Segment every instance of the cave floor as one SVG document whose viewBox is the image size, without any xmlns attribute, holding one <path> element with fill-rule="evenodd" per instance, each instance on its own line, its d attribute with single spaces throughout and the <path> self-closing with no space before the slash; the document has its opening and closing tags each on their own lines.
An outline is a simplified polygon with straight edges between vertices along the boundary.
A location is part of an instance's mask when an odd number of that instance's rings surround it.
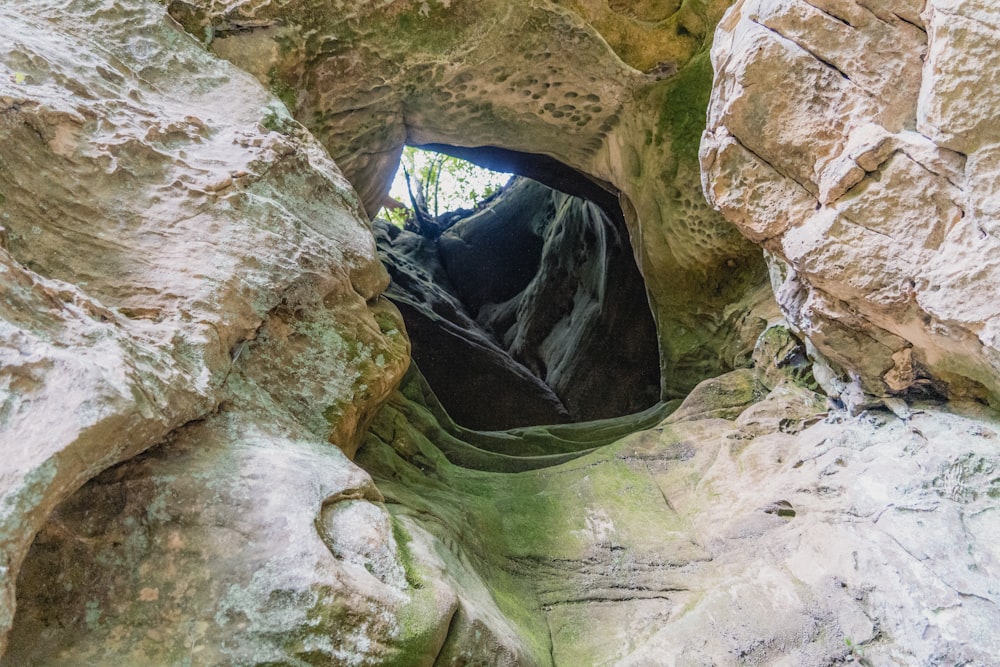
<svg viewBox="0 0 1000 667">
<path fill-rule="evenodd" d="M 999 525 L 989 500 L 1000 488 L 990 476 L 996 416 L 983 406 L 960 403 L 916 405 L 902 414 L 880 409 L 855 416 L 829 409 L 825 397 L 795 383 L 781 382 L 769 391 L 749 369 L 704 381 L 681 403 L 661 404 L 643 413 L 597 423 L 485 433 L 458 428 L 439 407 L 419 375 L 412 372 L 375 421 L 356 461 L 373 475 L 391 513 L 416 608 L 431 609 L 430 599 L 446 587 L 459 593 L 446 636 L 414 649 L 438 655 L 433 664 L 452 664 L 463 657 L 511 665 L 802 664 L 854 660 L 921 662 L 920 645 L 899 640 L 918 631 L 922 610 L 954 604 L 963 590 L 990 590 L 989 576 L 970 560 Z M 954 634 L 979 633 L 993 616 L 992 605 L 973 620 L 957 624 L 938 616 L 926 622 Z"/>
</svg>

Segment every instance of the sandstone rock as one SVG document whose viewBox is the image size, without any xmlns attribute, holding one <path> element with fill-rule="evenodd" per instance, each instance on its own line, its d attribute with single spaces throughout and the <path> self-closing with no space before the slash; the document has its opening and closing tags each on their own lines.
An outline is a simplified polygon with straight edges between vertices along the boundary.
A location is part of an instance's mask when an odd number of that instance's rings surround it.
<svg viewBox="0 0 1000 667">
<path fill-rule="evenodd" d="M 372 303 L 386 282 L 357 198 L 322 147 L 251 77 L 211 55 L 176 26 L 156 3 L 130 0 L 109 9 L 98 2 L 47 3 L 0 8 L 0 61 L 0 219 L 2 226 L 0 332 L 0 437 L 6 461 L 2 489 L 0 632 L 6 633 L 14 613 L 14 584 L 25 554 L 53 507 L 107 467 L 133 457 L 186 424 L 205 418 L 232 396 L 234 379 L 271 409 L 246 407 L 261 414 L 296 413 L 309 426 L 314 444 L 334 440 L 350 453 L 374 407 L 405 371 L 408 350 L 391 307 Z M 330 364 L 337 372 L 307 387 L 296 383 L 315 374 L 315 364 Z M 324 332 L 312 340 L 310 328 L 320 322 Z M 395 337 L 379 329 L 379 319 L 396 331 Z M 138 600 L 138 606 L 157 606 L 156 600 Z M 246 366 L 249 372 L 233 374 L 234 365 Z"/>
<path fill-rule="evenodd" d="M 544 241 L 538 273 L 516 300 L 516 315 L 510 323 L 491 321 L 487 325 L 497 330 L 515 357 L 545 380 L 565 404 L 570 414 L 578 421 L 614 417 L 644 409 L 658 401 L 659 387 L 656 360 L 656 334 L 642 280 L 634 263 L 622 221 L 609 216 L 592 203 L 551 192 L 552 217 L 544 231 Z M 610 377 L 618 384 L 614 391 L 607 391 Z"/>
<path fill-rule="evenodd" d="M 698 135 L 703 130 L 712 72 L 702 44 L 728 2 L 721 0 L 703 3 L 538 2 L 534 0 L 447 1 L 332 2 L 320 7 L 301 1 L 257 4 L 179 0 L 168 4 L 172 15 L 216 53 L 249 72 L 281 96 L 295 116 L 323 142 L 373 215 L 382 204 L 403 143 L 497 148 L 551 158 L 620 191 L 635 259 L 645 280 L 660 339 L 662 397 L 680 397 L 701 380 L 731 368 L 731 355 L 720 358 L 719 349 L 739 339 L 740 353 L 747 359 L 762 328 L 744 331 L 739 319 L 718 315 L 738 303 L 745 314 L 762 304 L 755 290 L 767 282 L 759 251 L 705 203 L 699 192 Z"/>
<path fill-rule="evenodd" d="M 971 286 L 995 283 L 991 228 L 995 217 L 992 157 L 997 139 L 989 97 L 997 90 L 989 64 L 980 71 L 981 49 L 997 42 L 995 12 L 979 2 L 930 2 L 919 16 L 919 3 L 901 2 L 876 6 L 848 1 L 762 3 L 749 0 L 737 3 L 719 26 L 712 56 L 718 75 L 701 152 L 706 195 L 748 238 L 764 244 L 785 267 L 775 293 L 786 317 L 832 365 L 836 374 L 874 396 L 941 391 L 995 400 L 998 353 L 992 331 L 999 312 L 983 291 Z"/>
<path fill-rule="evenodd" d="M 523 472 L 497 476 L 454 463 L 489 442 L 463 434 L 420 403 L 427 389 L 414 377 L 380 414 L 358 458 L 371 472 L 393 515 L 391 531 L 379 511 L 381 497 L 365 474 L 329 464 L 342 455 L 311 440 L 277 440 L 268 432 L 240 429 L 243 446 L 220 445 L 244 417 L 228 410 L 180 433 L 178 439 L 96 479 L 60 509 L 35 546 L 21 582 L 25 597 L 8 655 L 37 664 L 59 664 L 61 655 L 154 659 L 186 655 L 196 662 L 330 661 L 334 664 L 482 660 L 492 664 L 647 664 L 663 660 L 725 664 L 747 662 L 814 664 L 860 656 L 874 663 L 988 662 L 998 649 L 990 629 L 1000 618 L 993 586 L 1000 555 L 994 553 L 997 419 L 974 404 L 918 405 L 902 420 L 885 411 L 853 417 L 825 411 L 821 397 L 793 384 L 723 402 L 735 408 L 720 419 L 719 399 L 753 383 L 752 372 L 705 382 L 681 411 L 652 424 L 626 420 L 618 428 L 640 429 L 597 451 L 578 441 L 576 459 L 556 465 L 551 456 L 504 455 L 524 462 Z M 356 530 L 342 536 L 314 528 L 294 506 L 310 506 L 327 529 L 370 515 Z M 214 523 L 243 506 L 259 510 L 264 497 L 278 512 L 241 512 L 240 532 L 221 531 Z M 111 601 L 132 623 L 124 634 L 105 613 Z M 560 426 L 585 436 L 592 425 Z M 287 539 L 250 541 L 277 531 Z M 532 458 L 549 464 L 531 471 Z"/>
<path fill-rule="evenodd" d="M 998 416 L 976 401 L 997 392 L 996 200 L 995 9 L 986 0 L 738 2 L 719 26 L 714 57 L 719 75 L 701 153 L 704 181 L 695 164 L 711 72 L 699 46 L 726 3 L 493 1 L 275 3 L 41 0 L 0 11 L 0 446 L 4 455 L 0 503 L 0 630 L 11 629 L 2 664 L 744 664 L 990 664 L 998 653 Z M 396 391 L 410 356 L 399 313 L 379 296 L 386 283 L 363 208 L 379 200 L 402 141 L 465 143 L 544 153 L 617 189 L 658 327 L 665 396 L 691 395 L 618 420 L 476 433 L 453 424 L 415 369 Z M 847 410 L 778 373 L 791 348 L 765 295 L 767 269 L 791 333 L 802 334 L 818 380 Z M 696 195 L 699 181 L 724 215 L 767 251 L 768 260 Z M 438 292 L 428 306 L 440 317 L 461 313 L 454 296 Z M 698 381 L 749 361 L 756 341 L 756 366 Z M 204 49 L 206 45 L 252 72 L 251 77 Z M 318 135 L 296 124 L 274 94 Z M 166 3 L 188 34 L 164 17 Z"/>
<path fill-rule="evenodd" d="M 458 422 L 470 428 L 489 429 L 608 418 L 642 410 L 657 402 L 659 392 L 656 333 L 642 282 L 626 240 L 623 220 L 616 221 L 592 203 L 554 191 L 532 181 L 518 180 L 482 210 L 460 220 L 434 240 L 384 226 L 379 231 L 379 245 L 394 280 L 387 294 L 399 304 L 414 342 L 414 358 L 440 399 Z M 614 378 L 616 389 L 608 391 L 608 378 Z"/>
<path fill-rule="evenodd" d="M 808 357 L 808 352 L 804 344 L 792 334 L 783 322 L 771 326 L 761 334 L 754 351 L 754 368 L 759 382 L 770 391 L 784 382 L 797 383 L 814 390 L 818 388 L 812 373 L 812 364 Z"/>
<path fill-rule="evenodd" d="M 701 385 L 683 408 L 650 429 L 638 431 L 572 462 L 496 479 L 458 467 L 460 443 L 451 443 L 446 459 L 433 444 L 444 438 L 412 400 L 397 396 L 383 417 L 405 411 L 411 418 L 377 424 L 358 459 L 371 470 L 389 502 L 408 507 L 450 552 L 479 563 L 484 580 L 509 618 L 535 617 L 520 629 L 529 638 L 540 624 L 551 635 L 553 664 L 654 664 L 667 660 L 697 664 L 785 663 L 816 664 L 861 656 L 875 664 L 894 661 L 916 664 L 968 660 L 989 662 L 995 641 L 984 629 L 999 618 L 988 574 L 997 567 L 992 549 L 983 542 L 994 529 L 996 416 L 975 405 L 921 405 L 903 420 L 883 411 L 854 417 L 827 412 L 821 396 L 786 382 L 762 399 L 752 391 L 753 377 L 740 372 Z"/>
<path fill-rule="evenodd" d="M 436 242 L 411 232 L 401 231 L 384 223 L 379 223 L 378 234 L 380 251 L 391 269 L 393 282 L 387 293 L 399 307 L 407 323 L 407 334 L 414 342 L 414 359 L 429 379 L 454 418 L 471 428 L 492 430 L 521 425 L 565 422 L 570 418 L 567 410 L 552 388 L 511 356 L 497 341 L 478 325 L 456 292 L 440 260 Z"/>
<path fill-rule="evenodd" d="M 451 285 L 468 309 L 471 317 L 476 318 L 485 304 L 503 304 L 519 294 L 535 279 L 542 259 L 545 232 L 555 215 L 550 189 L 541 184 L 527 179 L 518 179 L 485 209 L 459 221 L 438 239 L 438 253 Z"/>
</svg>

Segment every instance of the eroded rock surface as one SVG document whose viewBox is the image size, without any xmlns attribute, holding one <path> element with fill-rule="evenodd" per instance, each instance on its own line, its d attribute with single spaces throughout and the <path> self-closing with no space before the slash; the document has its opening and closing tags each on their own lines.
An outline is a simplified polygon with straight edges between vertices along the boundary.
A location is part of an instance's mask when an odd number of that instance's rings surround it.
<svg viewBox="0 0 1000 667">
<path fill-rule="evenodd" d="M 408 346 L 396 311 L 377 297 L 387 281 L 357 197 L 326 152 L 255 79 L 206 52 L 152 2 L 131 0 L 110 5 L 99 2 L 4 4 L 0 10 L 0 239 L 0 440 L 5 461 L 0 492 L 0 566 L 3 573 L 0 630 L 5 635 L 14 615 L 14 584 L 26 551 L 53 508 L 102 470 L 138 454 L 190 423 L 206 419 L 192 448 L 244 444 L 242 433 L 264 421 L 273 447 L 288 439 L 332 451 L 331 440 L 352 454 L 374 407 L 392 390 L 408 364 Z M 267 543 L 271 538 L 234 525 L 243 519 L 235 505 L 215 515 L 212 532 L 220 541 L 235 533 L 250 542 Z M 196 601 L 166 596 L 159 599 L 135 598 L 137 618 L 159 618 Z M 87 609 L 87 619 L 112 619 L 122 602 Z M 117 491 L 96 504 L 98 515 L 119 511 Z M 224 582 L 191 565 L 191 578 Z M 138 533 L 129 538 L 150 549 L 155 545 Z M 225 401 L 228 424 L 213 415 Z M 134 509 L 141 515 L 158 511 L 147 505 Z M 260 525 L 277 518 L 261 511 Z M 274 590 L 264 581 L 262 600 Z M 298 519 L 311 529 L 309 512 Z M 212 512 L 208 499 L 196 510 Z M 317 376 L 318 365 L 333 371 Z M 181 503 L 197 503 L 192 493 Z"/>
<path fill-rule="evenodd" d="M 844 412 L 828 412 L 824 398 L 791 381 L 791 370 L 768 391 L 750 371 L 740 371 L 703 383 L 674 413 L 650 428 L 633 423 L 634 433 L 598 450 L 578 441 L 581 459 L 531 471 L 492 476 L 455 464 L 481 457 L 486 448 L 503 451 L 504 442 L 462 437 L 420 402 L 421 391 L 408 384 L 380 416 L 358 458 L 373 474 L 394 515 L 427 531 L 439 553 L 456 563 L 476 562 L 500 607 L 536 645 L 551 642 L 551 656 L 535 654 L 527 664 L 825 664 L 864 659 L 873 664 L 950 664 L 989 662 L 999 647 L 990 628 L 1000 620 L 995 579 L 1000 560 L 992 539 L 1000 525 L 997 513 L 997 416 L 976 404 L 919 405 L 899 416 L 885 410 L 852 418 Z M 492 459 L 493 470 L 513 470 L 510 453 Z M 446 454 L 433 443 L 447 443 Z"/>
<path fill-rule="evenodd" d="M 398 0 L 392 3 L 357 1 L 255 3 L 180 0 L 168 3 L 172 15 L 216 53 L 247 70 L 282 97 L 293 114 L 323 142 L 373 215 L 381 205 L 403 144 L 444 144 L 462 147 L 492 147 L 547 156 L 619 190 L 637 263 L 645 280 L 660 339 L 662 394 L 666 399 L 682 396 L 701 380 L 740 365 L 767 322 L 772 301 L 759 251 L 707 205 L 699 192 L 698 137 L 704 125 L 712 73 L 706 49 L 711 30 L 727 4 L 726 0 L 692 3 L 551 2 L 540 0 Z"/>
<path fill-rule="evenodd" d="M 726 3 L 473 1 L 281 3 L 39 1 L 0 6 L 0 126 L 0 574 L 4 664 L 648 665 L 653 664 L 990 664 L 998 653 L 999 419 L 978 401 L 996 392 L 994 268 L 996 11 L 984 1 L 742 2 L 721 22 L 715 51 L 718 79 L 702 153 L 706 192 L 746 236 L 768 249 L 780 303 L 806 345 L 770 317 L 758 251 L 698 198 L 696 154 L 711 73 L 701 45 Z M 379 296 L 386 283 L 366 217 L 403 140 L 460 142 L 545 153 L 618 189 L 655 312 L 668 397 L 725 368 L 754 365 L 698 384 L 687 397 L 620 420 L 481 433 L 455 426 L 415 369 L 396 390 L 410 357 L 399 313 Z M 803 349 L 818 359 L 814 377 L 853 410 L 814 392 Z M 273 92 L 320 137 L 294 122 Z M 218 59 L 201 40 L 254 75 Z M 166 19 L 166 4 L 190 32 Z"/>
<path fill-rule="evenodd" d="M 828 410 L 825 398 L 798 384 L 779 330 L 756 353 L 767 373 L 741 370 L 703 383 L 685 400 L 616 421 L 483 434 L 455 427 L 414 371 L 378 416 L 356 460 L 370 470 L 375 483 L 332 449 L 244 428 L 238 447 L 212 440 L 211 433 L 233 432 L 239 415 L 227 411 L 181 431 L 175 440 L 92 481 L 57 511 L 36 542 L 21 578 L 22 603 L 7 659 L 10 664 L 62 664 L 71 657 L 92 665 L 109 659 L 167 663 L 188 657 L 195 664 L 461 664 L 468 660 L 498 665 L 659 664 L 822 664 L 863 660 L 875 664 L 987 664 L 1000 648 L 993 629 L 1000 620 L 996 586 L 1000 560 L 994 538 L 1000 528 L 996 415 L 976 403 L 926 404 L 859 415 Z M 124 628 L 108 609 L 130 619 Z"/>
<path fill-rule="evenodd" d="M 702 152 L 705 190 L 712 202 L 749 237 L 769 250 L 778 300 L 787 318 L 834 367 L 824 384 L 854 404 L 865 404 L 863 393 L 878 396 L 941 392 L 997 400 L 1000 362 L 996 333 L 1000 305 L 991 286 L 998 284 L 996 165 L 1000 126 L 997 122 L 997 62 L 981 54 L 1000 43 L 1000 12 L 988 3 L 947 1 L 866 3 L 847 0 L 761 2 L 750 0 L 737 3 L 719 26 L 712 54 L 717 76 Z"/>
<path fill-rule="evenodd" d="M 623 222 L 612 219 L 592 203 L 560 193 L 525 178 L 515 182 L 485 208 L 459 221 L 434 240 L 378 223 L 379 248 L 394 280 L 387 293 L 402 311 L 413 342 L 413 357 L 452 417 L 469 428 L 496 429 L 528 425 L 600 419 L 640 411 L 657 402 L 659 391 L 656 334 L 642 280 L 634 264 Z"/>
</svg>

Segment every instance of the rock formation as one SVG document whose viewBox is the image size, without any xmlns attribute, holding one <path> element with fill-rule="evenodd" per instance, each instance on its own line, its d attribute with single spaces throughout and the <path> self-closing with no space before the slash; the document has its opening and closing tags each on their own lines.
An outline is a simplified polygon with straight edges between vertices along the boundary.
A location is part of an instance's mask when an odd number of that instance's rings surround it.
<svg viewBox="0 0 1000 667">
<path fill-rule="evenodd" d="M 315 508 L 341 494 L 378 496 L 364 472 L 345 466 L 347 459 L 328 440 L 353 453 L 377 404 L 394 388 L 408 363 L 408 346 L 397 312 L 378 296 L 388 281 L 355 194 L 322 147 L 250 76 L 208 53 L 152 3 L 135 0 L 104 8 L 93 2 L 0 6 L 2 41 L 0 185 L 4 234 L 0 339 L 0 438 L 5 454 L 2 496 L 0 629 L 6 634 L 14 613 L 15 582 L 26 552 L 55 506 L 97 474 L 167 439 L 192 443 L 201 467 L 184 468 L 206 497 L 187 494 L 180 503 L 193 507 L 209 537 L 193 551 L 194 533 L 179 533 L 175 548 L 221 573 L 201 572 L 219 595 L 257 572 L 257 559 L 273 561 L 296 525 L 311 537 L 311 550 L 329 554 L 314 530 L 314 514 L 256 515 L 263 531 L 276 519 L 290 531 L 264 551 L 253 531 L 232 524 L 248 519 L 248 508 L 231 497 L 268 498 L 292 451 L 300 450 L 304 469 L 328 469 L 325 482 L 301 488 Z M 117 613 L 93 599 L 84 616 L 95 638 L 103 624 L 121 628 Z M 192 584 L 187 598 L 176 587 L 159 601 L 199 606 L 194 597 L 212 592 Z M 233 569 L 228 559 L 202 560 L 216 550 L 233 556 L 238 542 L 253 554 Z M 148 550 L 160 547 L 136 531 L 131 537 Z M 114 493 L 98 512 L 122 510 Z M 205 516 L 210 498 L 226 518 Z M 103 525 L 88 506 L 84 509 L 95 529 Z M 178 613 L 161 605 L 149 618 Z M 173 494 L 184 485 L 176 480 L 163 492 Z M 161 516 L 177 517 L 168 503 Z M 143 572 L 128 570 L 142 584 Z M 236 605 L 233 614 L 253 613 Z"/>
<path fill-rule="evenodd" d="M 421 0 L 258 3 L 177 0 L 169 3 L 171 14 L 216 53 L 249 72 L 277 94 L 324 145 L 359 193 L 370 215 L 380 207 L 404 143 L 500 148 L 552 158 L 618 191 L 660 336 L 661 377 L 665 396 L 680 397 L 706 377 L 728 369 L 747 355 L 770 313 L 747 315 L 770 296 L 758 290 L 767 271 L 758 251 L 702 199 L 697 154 L 711 85 L 712 69 L 704 45 L 727 2 L 661 3 L 577 2 L 559 3 L 537 0 Z"/>
<path fill-rule="evenodd" d="M 702 150 L 705 189 L 710 199 L 745 235 L 766 248 L 781 311 L 829 363 L 827 390 L 863 406 L 867 395 L 950 394 L 997 402 L 1000 359 L 995 331 L 1000 305 L 990 287 L 1000 279 L 996 235 L 997 111 L 996 64 L 982 61 L 979 49 L 998 44 L 998 17 L 985 3 L 940 1 L 848 2 L 738 2 L 718 30 L 713 55 L 717 78 Z"/>
<path fill-rule="evenodd" d="M 635 265 L 620 211 L 615 221 L 595 204 L 562 194 L 524 178 L 515 182 L 481 210 L 460 219 L 434 240 L 381 223 L 376 236 L 393 281 L 386 295 L 401 309 L 413 347 L 413 358 L 452 417 L 465 426 L 487 430 L 539 424 L 592 420 L 638 412 L 657 402 L 659 394 L 656 334 L 643 284 Z M 607 380 L 614 377 L 615 389 L 608 392 Z"/>
<path fill-rule="evenodd" d="M 441 0 L 352 1 L 38 0 L 0 4 L 0 572 L 2 665 L 311 665 L 990 664 L 1000 652 L 998 438 L 995 274 L 998 10 L 984 0 L 806 0 L 676 2 Z M 662 401 L 638 414 L 601 421 L 479 432 L 454 423 L 415 364 L 400 313 L 383 295 L 388 285 L 370 221 L 404 142 L 487 148 L 490 158 L 521 156 L 526 173 L 551 165 L 618 197 L 657 328 Z M 561 359 L 494 307 L 505 294 L 479 295 L 478 325 L 502 330 L 525 361 Z M 402 256 L 415 263 L 425 249 L 412 239 Z M 394 266 L 400 280 L 420 266 Z"/>
</svg>

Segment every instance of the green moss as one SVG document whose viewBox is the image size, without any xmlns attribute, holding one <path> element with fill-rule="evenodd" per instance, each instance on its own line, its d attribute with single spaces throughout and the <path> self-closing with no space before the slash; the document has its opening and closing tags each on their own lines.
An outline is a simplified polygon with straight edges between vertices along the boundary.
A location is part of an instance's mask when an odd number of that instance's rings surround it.
<svg viewBox="0 0 1000 667">
<path fill-rule="evenodd" d="M 351 405 L 349 401 L 343 400 L 330 405 L 323 410 L 323 417 L 331 426 L 335 426 L 339 424 L 343 417 L 346 408 Z"/>
<path fill-rule="evenodd" d="M 262 125 L 269 130 L 287 135 L 291 134 L 291 126 L 287 117 L 273 110 L 268 110 L 261 122 Z"/>
<path fill-rule="evenodd" d="M 651 97 L 660 110 L 654 141 L 659 145 L 669 138 L 672 152 L 680 159 L 696 161 L 702 132 L 706 126 L 706 116 L 713 78 L 713 73 L 708 51 L 704 51 L 696 56 L 674 77 L 654 87 Z"/>
<path fill-rule="evenodd" d="M 444 55 L 465 42 L 465 31 L 479 19 L 479 12 L 473 7 L 467 7 L 465 3 L 451 3 L 446 7 L 444 3 L 431 1 L 426 4 L 426 9 L 421 8 L 421 3 L 413 3 L 409 9 L 398 12 L 378 12 L 365 18 L 363 36 L 368 40 L 387 47 L 388 52 L 411 54 L 415 52 L 421 52 L 438 56 Z"/>
<path fill-rule="evenodd" d="M 436 54 L 444 53 L 457 42 L 457 38 L 460 33 L 449 21 L 443 19 L 440 10 L 435 10 L 426 16 L 420 15 L 417 11 L 402 13 L 398 18 L 396 25 L 397 30 L 396 35 L 404 40 L 410 48 Z"/>
<path fill-rule="evenodd" d="M 398 335 L 400 333 L 399 328 L 399 320 L 394 316 L 385 312 L 374 312 L 374 318 L 379 327 L 380 331 L 385 335 L 390 336 Z"/>
<path fill-rule="evenodd" d="M 278 44 L 281 56 L 285 56 L 295 52 L 298 47 L 298 43 L 290 35 L 284 34 L 275 35 L 274 41 Z"/>
<path fill-rule="evenodd" d="M 276 67 L 271 67 L 268 72 L 268 77 L 271 92 L 282 101 L 290 113 L 295 111 L 297 104 L 297 89 L 286 80 L 281 74 Z"/>
<path fill-rule="evenodd" d="M 463 588 L 463 573 L 475 573 L 525 649 L 542 664 L 549 662 L 552 649 L 542 591 L 565 591 L 568 596 L 587 594 L 565 578 L 567 564 L 585 563 L 594 557 L 594 549 L 613 549 L 611 567 L 626 574 L 637 554 L 651 548 L 658 553 L 684 553 L 691 545 L 675 542 L 684 532 L 683 519 L 666 505 L 656 479 L 641 456 L 657 452 L 683 460 L 688 448 L 669 427 L 657 426 L 675 406 L 660 406 L 641 415 L 596 423 L 520 429 L 504 433 L 478 433 L 458 428 L 440 410 L 415 369 L 377 418 L 355 461 L 371 474 L 395 514 L 407 516 L 403 522 L 393 519 L 398 551 L 415 602 L 406 613 L 407 634 L 415 634 L 426 617 L 417 598 L 436 588 L 436 575 L 427 573 L 419 590 L 410 579 L 422 572 L 418 549 L 410 548 L 410 536 L 399 529 L 420 525 L 420 545 L 426 532 L 434 536 L 433 552 L 445 562 L 445 569 L 469 596 L 478 587 Z M 492 466 L 547 462 L 545 467 L 515 473 L 462 467 L 474 453 Z M 575 449 L 573 460 L 558 462 L 551 453 Z M 521 452 L 522 456 L 485 451 L 486 447 Z M 460 646 L 472 639 L 457 637 Z M 559 636 L 562 651 L 567 637 Z"/>
<path fill-rule="evenodd" d="M 411 588 L 420 589 L 424 584 L 422 579 L 415 569 L 413 555 L 410 546 L 412 537 L 397 517 L 392 516 L 392 530 L 396 545 L 398 557 L 404 569 L 406 581 Z"/>
<path fill-rule="evenodd" d="M 175 0 L 168 4 L 167 10 L 170 16 L 189 34 L 206 44 L 210 43 L 214 32 L 208 21 L 207 12 L 202 8 L 195 7 L 192 3 Z"/>
</svg>

